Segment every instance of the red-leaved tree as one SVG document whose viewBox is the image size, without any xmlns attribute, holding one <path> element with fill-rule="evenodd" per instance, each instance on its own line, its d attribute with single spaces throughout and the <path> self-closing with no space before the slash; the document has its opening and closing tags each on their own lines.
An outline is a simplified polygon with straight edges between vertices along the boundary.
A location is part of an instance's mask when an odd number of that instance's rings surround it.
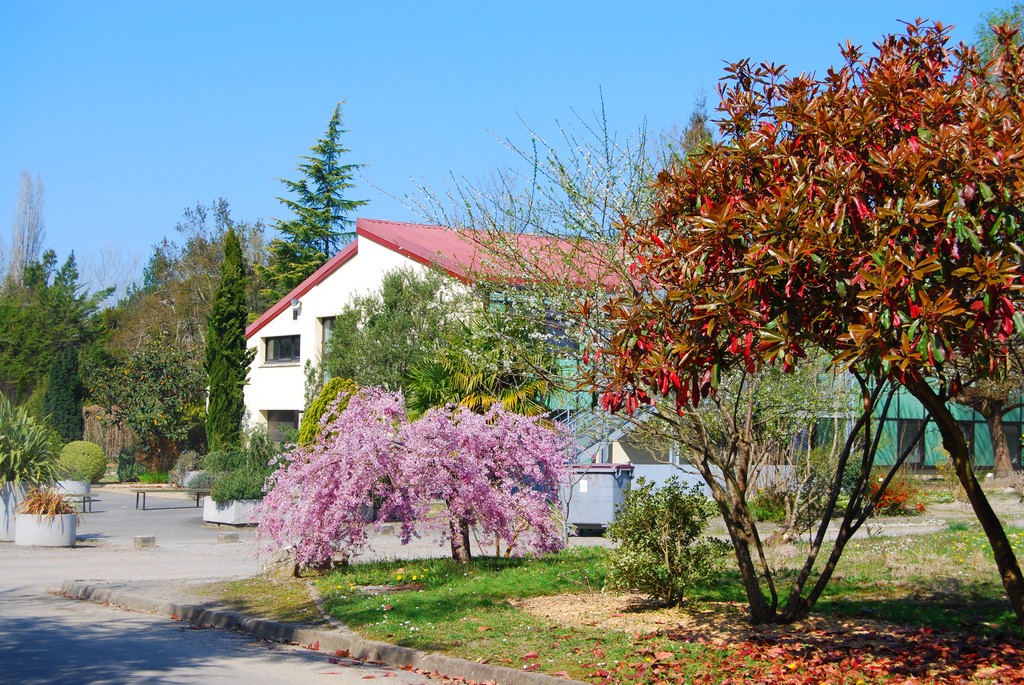
<svg viewBox="0 0 1024 685">
<path fill-rule="evenodd" d="M 972 47 L 949 45 L 947 26 L 918 21 L 879 42 L 873 57 L 848 44 L 842 51 L 844 64 L 821 77 L 788 75 L 783 67 L 746 61 L 731 65 L 720 89 L 720 140 L 659 175 L 653 217 L 623 219 L 623 245 L 631 258 L 632 290 L 603 305 L 616 330 L 600 358 L 612 371 L 601 398 L 607 409 L 629 411 L 659 395 L 672 396 L 680 413 L 714 392 L 718 377 L 732 371 L 756 373 L 770 364 L 793 370 L 812 346 L 830 353 L 834 364 L 865 380 L 898 382 L 920 400 L 935 422 L 992 548 L 1010 603 L 1024 626 L 1024 582 L 1010 543 L 974 475 L 967 446 L 949 407 L 962 390 L 965 367 L 997 377 L 1005 368 L 1007 345 L 1024 330 L 1021 244 L 1024 210 L 1024 54 L 1007 26 L 993 29 L 999 46 L 994 60 L 983 64 Z"/>
<path fill-rule="evenodd" d="M 270 478 L 259 529 L 271 546 L 292 546 L 299 565 L 327 563 L 336 552 L 356 553 L 367 541 L 367 511 L 375 510 L 374 521 L 400 521 L 402 543 L 434 525 L 451 546 L 454 559 L 470 560 L 469 537 L 463 532 L 475 526 L 484 542 L 501 540 L 509 554 L 556 551 L 564 545 L 563 527 L 553 509 L 561 485 L 567 480 L 568 437 L 556 427 L 547 426 L 541 418 L 519 416 L 496 405 L 481 415 L 462 407 L 433 408 L 413 423 L 406 420 L 402 395 L 368 387 L 355 394 L 342 412 L 325 412 L 324 429 L 313 443 L 297 448 Z M 447 505 L 441 514 L 431 512 L 437 500 Z"/>
</svg>

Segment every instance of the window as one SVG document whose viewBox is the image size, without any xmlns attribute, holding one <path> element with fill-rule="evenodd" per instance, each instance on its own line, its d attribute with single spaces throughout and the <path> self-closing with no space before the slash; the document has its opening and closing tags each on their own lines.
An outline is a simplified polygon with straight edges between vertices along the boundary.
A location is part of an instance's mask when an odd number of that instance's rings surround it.
<svg viewBox="0 0 1024 685">
<path fill-rule="evenodd" d="M 300 360 L 300 335 L 290 336 L 274 337 L 265 339 L 265 363 L 297 362 Z"/>
<path fill-rule="evenodd" d="M 275 442 L 281 442 L 287 438 L 294 439 L 293 432 L 299 428 L 299 410 L 269 410 L 266 412 L 267 418 L 269 436 Z"/>
<path fill-rule="evenodd" d="M 335 326 L 335 317 L 325 317 L 320 319 L 321 329 L 321 353 L 327 350 L 329 341 Z"/>
<path fill-rule="evenodd" d="M 973 421 L 958 421 L 957 423 L 968 447 L 968 453 L 972 461 L 972 463 L 976 456 L 975 447 L 975 425 Z"/>
<path fill-rule="evenodd" d="M 920 419 L 898 419 L 898 449 L 897 458 L 907 451 L 924 429 L 924 421 Z M 908 456 L 905 463 L 910 466 L 920 466 L 924 465 L 925 445 L 925 437 L 922 433 Z"/>
</svg>

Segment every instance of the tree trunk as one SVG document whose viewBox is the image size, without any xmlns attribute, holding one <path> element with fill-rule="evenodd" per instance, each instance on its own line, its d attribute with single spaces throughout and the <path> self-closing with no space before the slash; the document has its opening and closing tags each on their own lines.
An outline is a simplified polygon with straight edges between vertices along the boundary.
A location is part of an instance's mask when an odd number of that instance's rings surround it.
<svg viewBox="0 0 1024 685">
<path fill-rule="evenodd" d="M 987 412 L 983 414 L 990 432 L 994 463 L 994 477 L 999 478 L 1009 478 L 1014 474 L 1007 441 L 1003 428 L 1002 415 L 997 411 Z"/>
<path fill-rule="evenodd" d="M 464 520 L 450 520 L 450 540 L 452 556 L 453 560 L 459 563 L 469 563 L 471 560 L 469 523 Z"/>
<path fill-rule="evenodd" d="M 752 550 L 757 544 L 756 530 L 751 520 L 751 514 L 736 492 L 728 492 L 729 501 L 723 501 L 715 497 L 726 524 L 734 549 L 735 555 L 749 604 L 751 622 L 757 624 L 769 622 L 775 620 L 776 608 L 774 603 L 767 602 L 762 591 L 757 568 Z"/>
<path fill-rule="evenodd" d="M 1024 630 L 1024 582 L 1019 565 L 1001 524 L 974 475 L 966 442 L 948 406 L 925 381 L 909 381 L 904 383 L 912 395 L 917 398 L 930 413 L 941 433 L 944 447 L 949 454 L 959 479 L 990 543 L 1004 587 L 1019 624 Z"/>
</svg>

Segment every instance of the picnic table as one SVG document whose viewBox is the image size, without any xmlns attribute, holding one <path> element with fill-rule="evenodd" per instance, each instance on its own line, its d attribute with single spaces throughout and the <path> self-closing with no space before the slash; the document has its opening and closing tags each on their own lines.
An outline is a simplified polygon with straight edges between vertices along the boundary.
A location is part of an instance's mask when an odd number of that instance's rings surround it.
<svg viewBox="0 0 1024 685">
<path fill-rule="evenodd" d="M 141 509 L 146 511 L 146 497 L 148 493 L 187 493 L 196 497 L 196 507 L 202 506 L 202 497 L 211 493 L 210 488 L 175 488 L 171 489 L 161 488 L 134 488 L 129 490 L 136 495 L 136 509 L 140 509 L 140 497 L 141 499 Z"/>
</svg>

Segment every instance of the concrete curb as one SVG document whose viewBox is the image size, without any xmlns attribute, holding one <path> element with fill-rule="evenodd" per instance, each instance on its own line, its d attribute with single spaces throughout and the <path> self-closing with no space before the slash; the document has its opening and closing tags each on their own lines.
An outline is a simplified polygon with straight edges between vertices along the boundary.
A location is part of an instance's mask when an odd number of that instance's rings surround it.
<svg viewBox="0 0 1024 685">
<path fill-rule="evenodd" d="M 117 588 L 74 581 L 64 582 L 60 594 L 66 597 L 108 604 L 136 611 L 156 614 L 195 625 L 241 631 L 259 638 L 294 644 L 330 655 L 341 654 L 359 660 L 382 663 L 397 668 L 409 667 L 433 674 L 501 685 L 567 685 L 580 682 L 511 668 L 478 663 L 362 638 L 350 631 L 303 628 L 212 607 L 181 603 L 134 594 Z"/>
</svg>

